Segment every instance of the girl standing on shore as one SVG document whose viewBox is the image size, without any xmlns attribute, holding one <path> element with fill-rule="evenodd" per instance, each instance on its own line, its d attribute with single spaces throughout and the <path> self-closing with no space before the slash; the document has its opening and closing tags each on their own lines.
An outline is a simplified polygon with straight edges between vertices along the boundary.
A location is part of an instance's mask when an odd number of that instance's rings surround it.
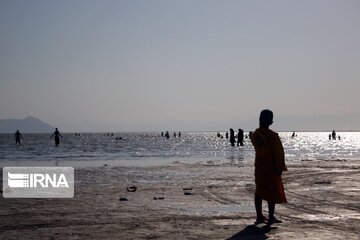
<svg viewBox="0 0 360 240">
<path fill-rule="evenodd" d="M 273 112 L 267 109 L 261 112 L 259 122 L 260 127 L 253 133 L 251 140 L 256 152 L 255 159 L 255 182 L 256 186 L 255 195 L 255 205 L 257 217 L 256 218 L 255 224 L 263 223 L 267 222 L 268 224 L 281 223 L 281 221 L 274 216 L 275 206 L 276 203 L 287 203 L 286 199 L 281 176 L 283 171 L 287 170 L 285 162 L 284 150 L 280 139 L 277 133 L 269 129 L 269 127 L 273 122 Z M 265 218 L 262 212 L 262 200 L 266 200 L 268 203 L 269 215 L 269 219 Z"/>
</svg>

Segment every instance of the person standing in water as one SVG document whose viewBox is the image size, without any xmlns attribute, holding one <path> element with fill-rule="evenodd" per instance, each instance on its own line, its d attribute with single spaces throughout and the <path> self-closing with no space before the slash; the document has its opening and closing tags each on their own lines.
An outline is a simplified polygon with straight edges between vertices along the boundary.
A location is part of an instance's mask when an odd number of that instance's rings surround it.
<svg viewBox="0 0 360 240">
<path fill-rule="evenodd" d="M 235 146 L 235 136 L 234 131 L 231 127 L 230 130 L 230 139 L 229 140 L 231 144 L 231 146 Z"/>
<path fill-rule="evenodd" d="M 331 134 L 333 140 L 336 140 L 336 133 L 334 129 Z"/>
<path fill-rule="evenodd" d="M 243 140 L 244 142 L 244 133 L 242 129 L 238 129 L 237 141 L 237 145 L 238 147 L 240 146 L 244 146 Z"/>
<path fill-rule="evenodd" d="M 21 144 L 22 134 L 18 131 L 20 130 L 17 130 L 14 135 L 15 143 L 15 144 L 19 144 L 20 145 Z"/>
<path fill-rule="evenodd" d="M 260 127 L 253 133 L 251 141 L 255 149 L 255 186 L 256 184 L 255 197 L 256 219 L 255 224 L 263 223 L 267 222 L 268 224 L 281 223 L 281 221 L 274 216 L 275 206 L 276 203 L 287 203 L 282 181 L 282 172 L 287 170 L 285 163 L 285 157 L 282 143 L 277 133 L 269 129 L 269 127 L 273 122 L 273 112 L 267 109 L 261 112 L 259 122 Z M 265 218 L 262 212 L 262 200 L 268 201 L 269 219 Z"/>
<path fill-rule="evenodd" d="M 50 140 L 53 136 L 55 140 L 55 144 L 57 147 L 60 143 L 60 137 L 63 137 L 58 130 L 58 128 L 56 128 L 54 132 L 50 138 Z"/>
</svg>

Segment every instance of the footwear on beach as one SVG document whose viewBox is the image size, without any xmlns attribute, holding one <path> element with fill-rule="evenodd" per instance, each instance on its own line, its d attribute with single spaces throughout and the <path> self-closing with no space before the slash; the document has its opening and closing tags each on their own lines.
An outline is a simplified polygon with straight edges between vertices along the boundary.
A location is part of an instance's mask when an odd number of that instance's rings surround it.
<svg viewBox="0 0 360 240">
<path fill-rule="evenodd" d="M 265 223 L 269 220 L 267 218 L 263 216 L 262 218 L 257 218 L 255 222 L 253 223 L 256 225 L 263 223 Z"/>
<path fill-rule="evenodd" d="M 272 219 L 271 217 L 268 221 L 268 225 L 274 224 L 277 223 L 282 223 L 282 221 L 274 217 Z"/>
</svg>

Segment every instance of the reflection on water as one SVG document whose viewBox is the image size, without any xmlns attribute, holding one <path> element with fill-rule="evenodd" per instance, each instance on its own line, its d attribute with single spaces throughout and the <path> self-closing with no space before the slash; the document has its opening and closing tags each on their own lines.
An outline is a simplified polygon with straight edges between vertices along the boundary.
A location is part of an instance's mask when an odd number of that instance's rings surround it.
<svg viewBox="0 0 360 240">
<path fill-rule="evenodd" d="M 337 132 L 341 136 L 341 140 L 329 140 L 329 133 L 325 132 L 299 132 L 295 138 L 291 138 L 290 133 L 279 133 L 283 141 L 286 154 L 286 158 L 289 160 L 297 160 L 322 159 L 326 160 L 335 159 L 359 159 L 360 155 L 360 132 Z"/>
<path fill-rule="evenodd" d="M 226 160 L 232 162 L 254 161 L 254 151 L 251 143 L 249 139 L 245 139 L 244 147 L 231 147 L 227 139 L 218 138 L 215 132 L 183 132 L 181 137 L 167 139 L 160 136 L 160 133 L 116 133 L 112 136 L 109 136 L 105 133 L 84 133 L 80 136 L 76 136 L 72 133 L 65 134 L 59 147 L 55 147 L 53 141 L 49 139 L 51 134 L 23 134 L 23 142 L 21 146 L 14 144 L 13 134 L 0 134 L 0 161 L 44 161 L 48 162 L 53 161 L 87 161 L 91 160 L 102 161 L 127 160 L 151 160 L 155 161 L 161 159 L 191 159 L 211 161 L 212 160 Z M 321 159 L 329 160 L 334 159 L 360 159 L 360 132 L 337 132 L 341 136 L 341 140 L 329 140 L 328 136 L 329 132 L 297 132 L 297 137 L 291 138 L 292 132 L 281 132 L 279 134 L 283 143 L 286 155 L 286 159 L 292 161 L 302 160 Z M 122 139 L 115 139 L 121 137 Z"/>
</svg>

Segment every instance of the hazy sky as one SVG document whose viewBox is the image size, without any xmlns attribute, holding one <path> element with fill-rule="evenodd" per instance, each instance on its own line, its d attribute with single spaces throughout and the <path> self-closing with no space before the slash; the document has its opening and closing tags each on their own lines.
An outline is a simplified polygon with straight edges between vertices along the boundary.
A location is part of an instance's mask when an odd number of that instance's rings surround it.
<svg viewBox="0 0 360 240">
<path fill-rule="evenodd" d="M 0 118 L 22 118 L 30 115 L 66 129 L 88 124 L 101 131 L 105 123 L 119 130 L 159 130 L 164 128 L 198 130 L 225 129 L 231 125 L 257 118 L 263 108 L 271 108 L 277 116 L 337 115 L 360 112 L 359 98 L 360 82 L 360 1 L 342 0 L 263 1 L 197 0 L 158 0 L 100 1 L 0 0 Z"/>
</svg>

